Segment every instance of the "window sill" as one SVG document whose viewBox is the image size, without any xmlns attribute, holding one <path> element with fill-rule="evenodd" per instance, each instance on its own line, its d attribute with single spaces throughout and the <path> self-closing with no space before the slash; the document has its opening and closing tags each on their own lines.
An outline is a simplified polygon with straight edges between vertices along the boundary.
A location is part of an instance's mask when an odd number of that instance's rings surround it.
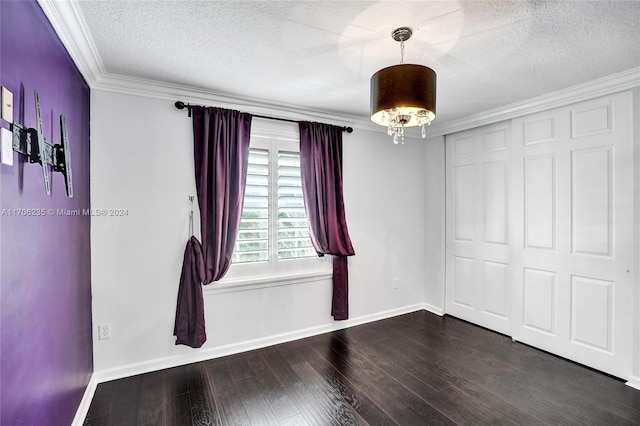
<svg viewBox="0 0 640 426">
<path fill-rule="evenodd" d="M 320 270 L 316 271 L 276 276 L 247 277 L 226 279 L 203 286 L 203 295 L 251 290 L 263 288 L 292 285 L 325 280 L 332 278 L 332 270 Z"/>
</svg>

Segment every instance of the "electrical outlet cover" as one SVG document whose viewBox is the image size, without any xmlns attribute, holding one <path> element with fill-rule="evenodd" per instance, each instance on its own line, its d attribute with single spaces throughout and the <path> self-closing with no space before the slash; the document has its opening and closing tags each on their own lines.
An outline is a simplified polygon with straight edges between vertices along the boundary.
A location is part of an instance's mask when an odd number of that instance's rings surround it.
<svg viewBox="0 0 640 426">
<path fill-rule="evenodd" d="M 2 164 L 5 164 L 11 166 L 13 165 L 13 157 L 12 132 L 4 128 L 1 128 L 0 133 L 0 155 Z"/>
<path fill-rule="evenodd" d="M 2 87 L 1 92 L 2 101 L 1 118 L 13 124 L 13 93 L 4 87 Z"/>
<path fill-rule="evenodd" d="M 105 323 L 103 324 L 99 324 L 98 329 L 98 336 L 99 340 L 111 339 L 111 330 L 110 325 L 109 323 Z"/>
</svg>

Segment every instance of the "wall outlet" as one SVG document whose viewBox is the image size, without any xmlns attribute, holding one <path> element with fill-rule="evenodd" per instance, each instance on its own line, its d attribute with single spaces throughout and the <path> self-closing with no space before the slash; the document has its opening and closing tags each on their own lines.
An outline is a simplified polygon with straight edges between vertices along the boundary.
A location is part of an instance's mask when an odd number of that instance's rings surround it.
<svg viewBox="0 0 640 426">
<path fill-rule="evenodd" d="M 394 278 L 393 281 L 393 289 L 399 289 L 399 280 L 398 278 Z"/>
<path fill-rule="evenodd" d="M 5 164 L 11 166 L 13 165 L 13 155 L 12 132 L 4 128 L 0 128 L 0 157 L 2 164 Z"/>
<path fill-rule="evenodd" d="M 2 101 L 1 115 L 2 119 L 3 119 L 10 123 L 13 123 L 13 93 L 4 87 L 1 87 L 1 103 Z"/>
<path fill-rule="evenodd" d="M 99 324 L 98 327 L 98 336 L 99 340 L 111 339 L 111 327 L 109 323 L 105 323 L 103 324 Z"/>
</svg>

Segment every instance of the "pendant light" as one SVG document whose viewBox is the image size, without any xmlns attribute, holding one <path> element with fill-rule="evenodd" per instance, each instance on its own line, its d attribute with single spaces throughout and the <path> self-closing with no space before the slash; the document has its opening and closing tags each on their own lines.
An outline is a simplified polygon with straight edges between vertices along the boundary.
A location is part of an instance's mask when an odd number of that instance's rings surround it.
<svg viewBox="0 0 640 426">
<path fill-rule="evenodd" d="M 394 144 L 404 143 L 404 131 L 405 127 L 421 126 L 422 137 L 426 138 L 426 130 L 425 125 L 429 125 L 436 117 L 436 74 L 432 69 L 425 66 L 412 64 L 404 64 L 404 42 L 410 38 L 413 32 L 411 28 L 401 27 L 394 30 L 391 35 L 394 40 L 400 43 L 401 51 L 401 59 L 400 64 L 381 69 L 371 77 L 371 89 L 370 98 L 371 120 L 376 124 L 388 127 L 388 134 L 393 137 Z"/>
</svg>

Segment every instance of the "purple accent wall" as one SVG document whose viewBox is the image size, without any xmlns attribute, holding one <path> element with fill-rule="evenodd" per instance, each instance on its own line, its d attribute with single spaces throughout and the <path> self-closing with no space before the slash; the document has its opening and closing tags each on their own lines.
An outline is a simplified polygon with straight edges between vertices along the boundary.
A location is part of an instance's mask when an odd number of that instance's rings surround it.
<svg viewBox="0 0 640 426">
<path fill-rule="evenodd" d="M 23 156 L 14 153 L 14 166 L 0 165 L 0 285 L 0 425 L 69 425 L 74 417 L 93 371 L 90 250 L 90 216 L 63 216 L 62 210 L 90 209 L 89 134 L 89 88 L 40 8 L 35 1 L 8 1 L 0 0 L 0 83 L 14 93 L 14 122 L 35 128 L 34 88 L 38 90 L 45 138 L 54 143 L 60 143 L 59 114 L 66 116 L 72 159 L 74 198 L 67 199 L 63 177 L 60 173 L 51 173 L 51 196 L 46 195 L 40 165 L 26 163 Z M 20 211 L 15 209 L 44 209 L 45 216 L 25 216 L 29 210 Z M 9 129 L 11 124 L 0 119 L 1 127 Z"/>
</svg>

